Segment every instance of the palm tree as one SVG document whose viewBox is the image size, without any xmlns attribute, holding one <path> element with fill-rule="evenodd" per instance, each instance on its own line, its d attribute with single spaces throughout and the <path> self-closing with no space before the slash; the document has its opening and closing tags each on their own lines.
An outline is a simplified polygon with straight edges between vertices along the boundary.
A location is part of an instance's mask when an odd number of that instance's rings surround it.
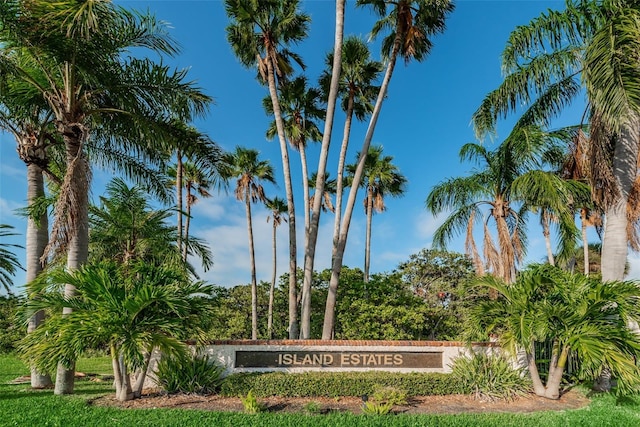
<svg viewBox="0 0 640 427">
<path fill-rule="evenodd" d="M 621 1 L 615 2 L 568 1 L 565 11 L 549 11 L 532 20 L 528 25 L 519 27 L 511 34 L 503 55 L 503 68 L 507 75 L 500 87 L 488 95 L 474 116 L 474 125 L 479 136 L 493 130 L 498 116 L 503 116 L 522 104 L 532 104 L 521 120 L 531 123 L 547 123 L 585 87 L 589 104 L 591 131 L 588 157 L 591 159 L 590 180 L 598 204 L 603 207 L 606 217 L 602 255 L 603 280 L 622 280 L 629 241 L 633 244 L 635 233 L 633 226 L 640 214 L 631 208 L 637 190 L 635 186 L 639 149 L 638 127 L 640 111 L 637 58 L 640 48 L 637 42 L 640 35 L 639 12 L 634 2 Z"/>
<path fill-rule="evenodd" d="M 356 185 L 351 186 L 343 219 L 335 255 L 332 260 L 332 276 L 330 281 L 323 325 L 323 339 L 331 339 L 335 320 L 335 306 L 336 296 L 349 227 L 359 185 L 363 175 L 365 157 L 368 152 L 382 105 L 387 93 L 388 88 L 398 56 L 402 56 L 407 64 L 412 59 L 422 61 L 430 52 L 432 45 L 430 37 L 444 31 L 446 16 L 455 8 L 450 0 L 403 0 L 388 3 L 384 0 L 358 0 L 357 5 L 370 5 L 381 18 L 374 26 L 371 33 L 372 38 L 377 36 L 384 30 L 389 30 L 389 34 L 384 39 L 382 43 L 383 53 L 387 60 L 387 66 L 364 140 L 353 179 Z"/>
<path fill-rule="evenodd" d="M 369 280 L 371 237 L 371 232 L 373 212 L 383 212 L 386 208 L 384 201 L 385 196 L 399 197 L 403 195 L 405 191 L 406 178 L 399 171 L 396 165 L 392 164 L 393 156 L 382 156 L 383 146 L 371 146 L 365 160 L 364 179 L 361 185 L 365 189 L 366 193 L 364 200 L 365 213 L 367 218 L 366 233 L 365 251 L 364 274 L 363 279 L 366 284 Z M 355 171 L 356 164 L 346 166 L 350 173 Z M 359 159 L 360 154 L 356 155 Z"/>
<path fill-rule="evenodd" d="M 286 200 L 276 197 L 272 199 L 268 199 L 265 204 L 270 211 L 270 214 L 267 218 L 267 222 L 272 221 L 273 228 L 272 235 L 272 245 L 273 263 L 272 278 L 269 291 L 268 320 L 267 318 L 267 338 L 270 339 L 273 337 L 272 327 L 273 323 L 273 312 L 274 298 L 275 284 L 277 276 L 277 259 L 276 232 L 277 228 L 282 222 L 287 220 L 284 216 L 287 212 Z"/>
<path fill-rule="evenodd" d="M 22 248 L 22 246 L 3 242 L 4 243 L 0 243 L 0 282 L 7 293 L 12 294 L 11 287 L 13 283 L 11 276 L 15 275 L 16 271 L 23 268 L 19 261 L 17 256 L 7 248 Z M 0 237 L 5 238 L 17 235 L 17 234 L 10 231 L 13 227 L 6 224 L 0 224 Z"/>
<path fill-rule="evenodd" d="M 498 299 L 481 301 L 471 309 L 471 323 L 479 333 L 499 335 L 503 348 L 515 355 L 518 350 L 524 351 L 536 395 L 552 399 L 559 399 L 560 383 L 569 356 L 572 352 L 580 361 L 580 375 L 584 378 L 596 379 L 604 364 L 617 376 L 620 391 L 628 391 L 637 387 L 639 369 L 635 362 L 640 354 L 640 343 L 636 334 L 629 329 L 629 322 L 637 322 L 640 318 L 637 302 L 640 297 L 640 288 L 633 282 L 605 282 L 577 274 L 568 273 L 548 265 L 533 266 L 521 273 L 515 283 L 509 284 L 495 277 L 487 276 L 478 279 L 477 286 L 488 288 L 501 295 Z M 549 364 L 549 374 L 546 384 L 542 382 L 537 368 L 534 347 L 536 342 L 552 342 L 552 353 Z"/>
<path fill-rule="evenodd" d="M 193 272 L 194 270 L 183 258 L 177 243 L 177 229 L 166 222 L 173 213 L 168 209 L 153 209 L 148 200 L 148 194 L 139 186 L 130 187 L 120 178 L 115 178 L 106 185 L 106 195 L 100 198 L 101 204 L 97 207 L 90 207 L 91 260 L 95 262 L 111 260 L 123 266 L 144 262 L 151 264 L 162 263 Z M 205 271 L 212 266 L 212 258 L 209 248 L 196 238 L 192 238 L 188 243 L 189 250 L 200 257 Z"/>
<path fill-rule="evenodd" d="M 307 78 L 301 75 L 293 80 L 285 82 L 280 88 L 280 106 L 285 128 L 285 134 L 293 148 L 300 153 L 302 175 L 304 212 L 305 249 L 308 245 L 309 227 L 310 223 L 308 171 L 306 152 L 307 141 L 320 141 L 323 137 L 316 123 L 325 113 L 319 106 L 321 92 L 317 88 L 307 88 Z M 303 285 L 302 289 L 301 328 L 301 339 L 309 328 L 310 314 L 310 295 L 311 289 Z M 272 139 L 277 133 L 276 123 L 272 122 L 267 132 L 267 138 Z M 273 114 L 273 106 L 269 98 L 264 98 L 263 104 L 268 114 Z"/>
<path fill-rule="evenodd" d="M 296 285 L 297 265 L 297 253 L 295 219 L 295 208 L 284 122 L 278 96 L 278 85 L 284 82 L 293 70 L 291 59 L 303 67 L 301 58 L 289 50 L 288 46 L 302 41 L 307 35 L 310 17 L 298 10 L 299 0 L 225 0 L 225 10 L 231 22 L 227 28 L 227 38 L 235 54 L 245 67 L 252 68 L 257 66 L 261 80 L 267 83 L 272 104 L 281 153 L 289 222 L 289 338 L 298 338 Z"/>
<path fill-rule="evenodd" d="M 322 202 L 321 206 L 321 210 L 324 212 L 330 211 L 331 212 L 335 212 L 336 210 L 331 198 L 336 195 L 336 180 L 329 178 L 330 174 L 326 172 L 325 177 L 325 182 L 323 194 L 320 196 Z M 314 172 L 311 177 L 308 181 L 309 187 L 315 190 L 315 186 L 317 181 L 317 172 Z M 315 192 L 310 196 L 312 201 L 316 193 Z M 310 202 L 309 209 L 310 211 L 312 209 L 312 205 Z"/>
<path fill-rule="evenodd" d="M 426 208 L 435 215 L 448 211 L 453 211 L 435 233 L 433 243 L 435 247 L 445 248 L 447 241 L 462 230 L 466 231 L 466 252 L 473 261 L 477 274 L 482 276 L 485 272 L 485 263 L 493 274 L 508 283 L 514 282 L 516 273 L 516 264 L 523 258 L 525 247 L 524 221 L 521 213 L 514 208 L 514 182 L 528 172 L 534 170 L 540 170 L 543 165 L 543 154 L 553 140 L 554 134 L 545 132 L 536 127 L 514 128 L 511 133 L 499 147 L 492 151 L 479 144 L 473 143 L 465 144 L 460 151 L 460 160 L 472 160 L 480 163 L 480 168 L 468 176 L 448 179 L 433 187 L 426 200 Z M 484 238 L 484 263 L 478 252 L 473 235 L 473 227 L 479 218 L 483 218 Z M 494 243 L 488 225 L 489 220 L 494 221 L 499 243 Z M 485 218 L 483 208 L 488 207 Z"/>
<path fill-rule="evenodd" d="M 378 79 L 383 67 L 382 63 L 371 59 L 368 47 L 364 41 L 357 37 L 350 36 L 344 40 L 342 52 L 342 63 L 339 87 L 342 98 L 341 105 L 346 114 L 342 141 L 338 163 L 337 176 L 335 184 L 336 203 L 335 208 L 333 243 L 332 253 L 334 257 L 337 249 L 337 245 L 340 233 L 340 226 L 344 185 L 344 173 L 353 117 L 362 122 L 373 110 L 373 103 L 380 88 L 372 83 Z M 323 73 L 320 79 L 320 84 L 322 88 L 327 88 L 332 78 L 331 68 L 335 56 L 330 52 L 325 60 L 327 68 Z"/>
<path fill-rule="evenodd" d="M 327 180 L 325 176 L 335 113 L 335 108 L 339 90 L 342 62 L 342 49 L 344 34 L 344 22 L 345 0 L 336 0 L 334 50 L 331 79 L 328 88 L 325 84 L 324 90 L 327 95 L 327 104 L 324 129 L 317 169 L 316 190 L 316 196 L 313 200 L 311 220 L 307 234 L 305 251 L 303 287 L 310 289 L 313 280 L 315 255 L 322 201 L 321 196 L 324 192 L 324 185 Z M 307 311 L 309 319 L 305 319 L 305 329 L 300 336 L 306 338 L 310 337 L 310 310 Z"/>
<path fill-rule="evenodd" d="M 120 145 L 126 151 L 136 148 L 150 160 L 157 160 L 162 151 L 148 145 L 140 136 L 151 134 L 159 120 L 173 114 L 187 116 L 203 112 L 210 99 L 191 84 L 183 82 L 186 75 L 184 71 L 169 71 L 168 67 L 145 59 L 123 58 L 130 47 L 146 48 L 163 55 L 177 52 L 174 43 L 153 17 L 132 13 L 110 2 L 76 1 L 49 2 L 42 0 L 27 2 L 14 0 L 1 3 L 0 18 L 2 25 L 1 37 L 4 53 L 0 61 L 0 67 L 41 95 L 47 102 L 65 146 L 66 170 L 55 211 L 55 216 L 48 250 L 67 253 L 67 267 L 74 270 L 87 260 L 88 253 L 88 196 L 90 170 L 85 151 L 90 133 L 97 123 L 110 131 L 109 145 Z M 71 393 L 73 389 L 73 369 L 58 369 L 55 394 Z M 69 297 L 75 291 L 70 284 L 65 290 Z M 11 55 L 20 50 L 21 56 Z M 150 138 L 154 143 L 161 139 Z"/>
<path fill-rule="evenodd" d="M 28 291 L 38 294 L 39 298 L 31 300 L 27 308 L 27 313 L 45 309 L 52 314 L 46 323 L 25 338 L 21 345 L 23 355 L 43 370 L 53 369 L 59 359 L 70 364 L 86 350 L 108 346 L 112 362 L 117 400 L 126 400 L 140 396 L 143 381 L 137 381 L 134 388 L 131 383 L 131 373 L 136 370 L 146 373 L 149 361 L 149 355 L 154 348 L 168 356 L 185 353 L 187 349 L 183 340 L 188 336 L 202 338 L 207 317 L 211 308 L 210 299 L 213 289 L 200 283 L 187 283 L 182 273 L 165 264 L 148 265 L 137 263 L 132 269 L 125 272 L 114 263 L 88 264 L 74 271 L 54 270 L 31 283 Z M 77 288 L 73 296 L 62 295 L 58 290 L 69 282 Z M 74 309 L 68 315 L 62 316 L 62 306 Z"/>
<path fill-rule="evenodd" d="M 252 339 L 257 340 L 257 285 L 251 209 L 251 203 L 260 202 L 264 204 L 267 200 L 261 182 L 266 181 L 275 184 L 274 171 L 268 161 L 259 159 L 259 151 L 237 146 L 234 151 L 223 156 L 223 175 L 227 178 L 237 178 L 235 193 L 236 199 L 245 203 L 248 231 L 251 272 L 252 306 Z"/>
</svg>

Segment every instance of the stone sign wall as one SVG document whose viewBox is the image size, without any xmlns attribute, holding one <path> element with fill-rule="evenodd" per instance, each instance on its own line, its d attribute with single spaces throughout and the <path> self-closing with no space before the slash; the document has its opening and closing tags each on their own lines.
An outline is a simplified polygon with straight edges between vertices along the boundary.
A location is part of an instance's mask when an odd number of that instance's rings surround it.
<svg viewBox="0 0 640 427">
<path fill-rule="evenodd" d="M 333 340 L 329 341 L 315 340 L 234 340 L 230 341 L 215 341 L 206 346 L 204 351 L 226 368 L 226 374 L 238 372 L 261 372 L 274 371 L 295 372 L 318 371 L 349 371 L 378 370 L 398 372 L 450 372 L 453 359 L 469 353 L 469 347 L 466 343 L 431 341 L 345 341 Z M 492 351 L 498 347 L 493 343 L 474 343 L 472 347 L 474 351 Z"/>
</svg>

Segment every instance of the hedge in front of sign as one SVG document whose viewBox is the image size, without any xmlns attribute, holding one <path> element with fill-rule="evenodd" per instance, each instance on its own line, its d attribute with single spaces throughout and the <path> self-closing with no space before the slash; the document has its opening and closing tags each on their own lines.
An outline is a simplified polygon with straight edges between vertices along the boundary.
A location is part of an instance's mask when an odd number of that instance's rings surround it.
<svg viewBox="0 0 640 427">
<path fill-rule="evenodd" d="M 257 397 L 279 396 L 284 397 L 330 397 L 371 395 L 377 387 L 396 387 L 406 391 L 409 396 L 428 395 L 440 395 L 470 393 L 470 390 L 464 390 L 457 382 L 452 380 L 450 374 L 432 373 L 398 373 L 379 371 L 367 372 L 326 372 L 288 373 L 277 372 L 265 373 L 245 373 L 229 375 L 221 384 L 220 394 L 226 396 L 235 396 L 246 395 L 251 389 Z"/>
</svg>

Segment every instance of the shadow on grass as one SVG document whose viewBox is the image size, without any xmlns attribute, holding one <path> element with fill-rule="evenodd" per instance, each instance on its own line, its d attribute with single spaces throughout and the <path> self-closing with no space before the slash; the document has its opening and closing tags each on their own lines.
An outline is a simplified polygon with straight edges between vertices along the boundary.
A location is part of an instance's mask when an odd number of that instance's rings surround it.
<svg viewBox="0 0 640 427">
<path fill-rule="evenodd" d="M 0 389 L 0 400 L 20 399 L 49 398 L 54 396 L 54 392 L 53 388 L 43 389 L 34 389 L 20 385 L 3 385 Z M 101 395 L 107 395 L 114 392 L 114 390 L 108 386 L 103 385 L 99 385 L 92 387 L 86 384 L 76 386 L 74 393 L 68 396 L 76 397 L 86 400 L 90 398 L 94 398 Z"/>
</svg>

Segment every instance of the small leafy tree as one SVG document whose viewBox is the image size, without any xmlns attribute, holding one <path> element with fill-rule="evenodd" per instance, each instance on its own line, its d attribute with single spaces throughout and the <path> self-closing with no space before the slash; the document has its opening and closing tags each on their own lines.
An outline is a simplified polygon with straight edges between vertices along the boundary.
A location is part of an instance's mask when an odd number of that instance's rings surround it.
<svg viewBox="0 0 640 427">
<path fill-rule="evenodd" d="M 140 264 L 126 272 L 115 264 L 106 262 L 97 264 L 88 264 L 75 271 L 54 270 L 41 276 L 29 285 L 29 292 L 38 294 L 38 298 L 30 300 L 25 314 L 27 318 L 39 310 L 46 309 L 50 317 L 47 322 L 23 339 L 20 346 L 23 356 L 41 371 L 51 371 L 59 363 L 68 366 L 86 350 L 104 347 L 109 347 L 114 373 L 117 400 L 129 400 L 140 395 L 143 382 L 139 377 L 134 390 L 131 383 L 131 373 L 139 369 L 143 377 L 146 373 L 150 354 L 154 348 L 169 356 L 182 356 L 187 349 L 183 341 L 188 333 L 197 338 L 201 336 L 201 328 L 205 327 L 210 305 L 211 288 L 200 283 L 187 283 L 183 271 L 169 267 Z M 59 291 L 66 283 L 76 287 L 76 295 L 66 296 Z M 62 315 L 62 307 L 70 307 L 74 310 L 66 315 Z"/>
<path fill-rule="evenodd" d="M 572 352 L 580 361 L 578 377 L 593 380 L 599 376 L 604 366 L 618 379 L 618 391 L 622 393 L 630 392 L 637 387 L 640 370 L 635 362 L 640 354 L 640 339 L 627 325 L 640 319 L 640 288 L 636 282 L 604 282 L 578 274 L 572 274 L 548 265 L 535 265 L 522 272 L 514 283 L 509 285 L 490 275 L 478 279 L 478 286 L 494 289 L 498 294 L 498 299 L 481 301 L 471 311 L 473 325 L 483 331 L 498 335 L 504 348 L 513 353 L 519 350 L 524 351 L 536 395 L 558 400 L 560 393 L 560 383 L 569 357 Z M 553 349 L 549 364 L 549 375 L 545 385 L 542 381 L 537 369 L 534 347 L 536 342 L 553 342 Z"/>
</svg>

